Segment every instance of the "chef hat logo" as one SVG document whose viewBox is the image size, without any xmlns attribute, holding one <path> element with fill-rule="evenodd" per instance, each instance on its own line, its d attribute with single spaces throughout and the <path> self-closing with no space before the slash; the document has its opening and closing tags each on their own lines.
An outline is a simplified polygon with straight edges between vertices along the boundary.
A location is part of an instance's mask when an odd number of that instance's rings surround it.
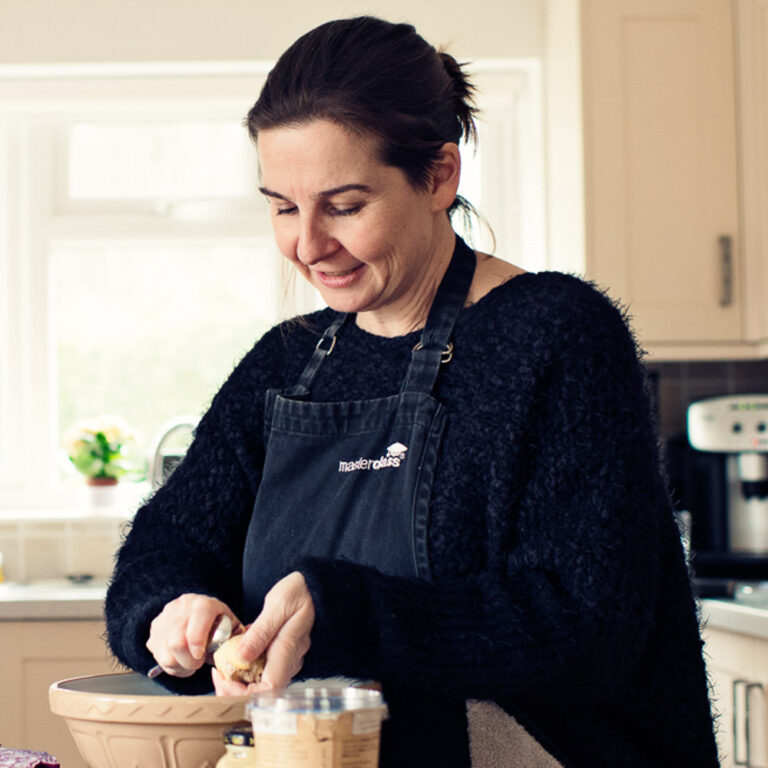
<svg viewBox="0 0 768 768">
<path fill-rule="evenodd" d="M 408 449 L 405 445 L 399 442 L 396 442 L 387 447 L 387 452 L 386 454 L 388 458 L 395 458 L 404 459 L 406 453 Z"/>
</svg>

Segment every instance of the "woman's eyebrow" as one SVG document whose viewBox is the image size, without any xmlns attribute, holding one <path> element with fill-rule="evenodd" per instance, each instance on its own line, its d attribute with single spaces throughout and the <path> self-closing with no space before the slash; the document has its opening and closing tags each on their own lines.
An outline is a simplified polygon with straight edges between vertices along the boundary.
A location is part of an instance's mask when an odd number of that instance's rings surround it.
<svg viewBox="0 0 768 768">
<path fill-rule="evenodd" d="M 321 197 L 327 197 L 343 193 L 349 191 L 361 191 L 369 194 L 372 190 L 369 186 L 362 184 L 356 184 L 352 183 L 343 185 L 327 190 L 322 191 L 318 196 Z"/>
<path fill-rule="evenodd" d="M 284 196 L 277 192 L 269 189 L 265 187 L 259 187 L 259 191 L 265 196 L 284 200 L 288 199 L 284 197 Z"/>
<path fill-rule="evenodd" d="M 351 183 L 342 185 L 326 190 L 321 191 L 317 196 L 318 198 L 323 197 L 328 197 L 350 191 L 359 191 L 370 194 L 372 190 L 369 186 L 362 184 Z M 289 201 L 283 194 L 265 187 L 259 187 L 259 191 L 266 196 L 282 200 Z"/>
</svg>

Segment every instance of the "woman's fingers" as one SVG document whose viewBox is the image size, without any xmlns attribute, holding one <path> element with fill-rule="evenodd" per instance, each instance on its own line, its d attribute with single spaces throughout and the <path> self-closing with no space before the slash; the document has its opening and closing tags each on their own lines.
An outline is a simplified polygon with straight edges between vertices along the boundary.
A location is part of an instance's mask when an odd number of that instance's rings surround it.
<svg viewBox="0 0 768 768">
<path fill-rule="evenodd" d="M 195 662 L 203 661 L 214 624 L 221 613 L 221 607 L 206 600 L 203 604 L 195 603 L 195 609 L 190 614 L 186 626 L 185 639 L 185 645 Z"/>
<path fill-rule="evenodd" d="M 213 625 L 219 615 L 225 614 L 231 617 L 236 625 L 237 619 L 225 603 L 209 596 L 196 594 L 185 594 L 166 604 L 160 614 L 152 621 L 149 638 L 146 645 L 164 671 L 175 676 L 188 677 L 204 664 L 206 657 L 206 649 Z"/>
<path fill-rule="evenodd" d="M 257 690 L 257 684 L 252 683 L 248 685 L 240 682 L 226 679 L 217 668 L 212 667 L 212 677 L 216 695 L 221 696 L 242 696 L 247 695 Z"/>
<path fill-rule="evenodd" d="M 251 662 L 266 651 L 266 663 L 259 689 L 285 687 L 301 669 L 304 657 L 310 646 L 310 635 L 315 619 L 314 606 L 303 576 L 300 572 L 293 572 L 278 582 L 265 597 L 263 610 L 251 626 L 247 629 L 238 649 L 240 657 L 245 661 Z"/>
<path fill-rule="evenodd" d="M 283 688 L 300 672 L 306 654 L 310 647 L 309 634 L 305 629 L 303 621 L 296 621 L 296 617 L 292 617 L 279 631 L 267 652 L 266 664 L 262 677 L 263 687 L 272 688 Z"/>
</svg>

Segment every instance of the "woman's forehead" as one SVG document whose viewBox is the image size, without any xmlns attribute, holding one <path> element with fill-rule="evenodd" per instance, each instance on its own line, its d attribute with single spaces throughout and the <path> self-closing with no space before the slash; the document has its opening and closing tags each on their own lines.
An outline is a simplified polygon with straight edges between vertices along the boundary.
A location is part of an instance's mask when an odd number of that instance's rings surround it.
<svg viewBox="0 0 768 768">
<path fill-rule="evenodd" d="M 311 122 L 278 127 L 260 131 L 257 141 L 261 182 L 263 186 L 284 193 L 279 186 L 292 185 L 315 187 L 317 192 L 352 184 L 369 184 L 373 177 L 394 169 L 382 163 L 377 141 L 372 137 L 351 131 L 329 120 L 317 120 Z"/>
</svg>

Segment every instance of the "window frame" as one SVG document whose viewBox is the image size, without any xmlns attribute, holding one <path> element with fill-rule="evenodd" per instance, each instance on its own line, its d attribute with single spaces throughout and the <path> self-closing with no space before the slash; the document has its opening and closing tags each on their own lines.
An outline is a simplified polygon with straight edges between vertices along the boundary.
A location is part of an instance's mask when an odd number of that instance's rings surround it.
<svg viewBox="0 0 768 768">
<path fill-rule="evenodd" d="M 137 206 L 119 213 L 112 205 L 70 204 L 62 195 L 60 164 L 62 132 L 68 121 L 130 119 L 195 119 L 236 113 L 242 119 L 271 66 L 270 62 L 44 65 L 0 66 L 0 181 L 10 193 L 7 207 L 0 206 L 0 455 L 0 508 L 5 514 L 33 509 L 78 509 L 76 491 L 59 483 L 55 332 L 51 311 L 50 242 L 72 239 L 131 239 L 171 237 L 177 239 L 260 240 L 269 224 L 265 206 L 260 212 L 235 206 L 225 214 L 209 221 L 190 221 Z M 541 62 L 535 59 L 480 60 L 468 67 L 481 83 L 486 76 L 500 83 L 486 112 L 491 118 L 506 110 L 507 127 L 519 138 L 517 157 L 524 166 L 515 169 L 515 181 L 524 185 L 517 193 L 523 207 L 523 245 L 539 262 L 526 268 L 546 268 L 546 239 Z M 501 183 L 483 175 L 483 198 L 503 210 L 511 181 L 504 177 Z M 495 136 L 487 143 L 486 156 L 491 170 L 501 162 L 493 147 L 503 146 L 505 127 L 495 126 Z M 300 307 L 316 306 L 317 296 L 303 281 L 296 281 L 295 303 Z M 495 234 L 501 243 L 505 239 L 502 215 Z M 504 92 L 513 81 L 514 93 Z"/>
</svg>

